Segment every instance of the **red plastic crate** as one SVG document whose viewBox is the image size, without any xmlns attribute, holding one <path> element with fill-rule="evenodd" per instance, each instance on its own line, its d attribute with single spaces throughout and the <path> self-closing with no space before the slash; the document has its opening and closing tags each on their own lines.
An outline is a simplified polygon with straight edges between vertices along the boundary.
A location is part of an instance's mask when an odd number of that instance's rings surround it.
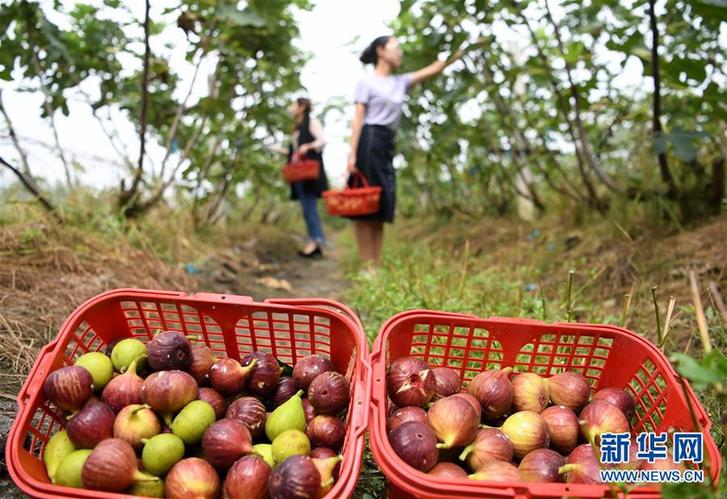
<svg viewBox="0 0 727 499">
<path fill-rule="evenodd" d="M 347 415 L 347 431 L 342 453 L 340 477 L 326 498 L 349 497 L 357 484 L 368 417 L 367 407 L 370 394 L 370 370 L 368 348 L 360 321 L 347 307 L 334 301 L 318 299 L 274 300 L 258 303 L 248 297 L 202 293 L 191 295 L 179 292 L 121 289 L 99 295 L 83 304 L 68 317 L 56 338 L 42 350 L 18 396 L 18 412 L 7 440 L 6 459 L 9 472 L 15 483 L 28 495 L 39 498 L 93 498 L 106 499 L 132 497 L 127 495 L 57 486 L 50 483 L 42 459 L 43 448 L 49 437 L 61 427 L 58 409 L 46 400 L 43 391 L 43 383 L 50 372 L 71 362 L 83 353 L 101 350 L 112 340 L 122 337 L 135 337 L 147 342 L 157 329 L 175 330 L 202 339 L 216 354 L 238 359 L 247 352 L 258 350 L 270 352 L 283 362 L 292 365 L 298 358 L 315 353 L 329 356 L 339 372 L 344 373 L 351 386 L 351 400 Z"/>
<path fill-rule="evenodd" d="M 711 474 L 716 483 L 720 474 L 721 459 L 715 443 L 709 433 L 711 422 L 689 385 L 685 394 L 677 374 L 663 354 L 654 345 L 633 332 L 613 326 L 571 323 L 548 324 L 535 320 L 492 317 L 488 319 L 429 311 L 404 312 L 393 317 L 383 325 L 374 346 L 371 361 L 373 374 L 371 394 L 370 441 L 375 458 L 389 482 L 389 497 L 399 498 L 548 497 L 611 497 L 610 487 L 602 485 L 558 484 L 525 482 L 500 483 L 437 478 L 411 468 L 398 457 L 390 445 L 386 433 L 387 403 L 386 372 L 391 360 L 412 354 L 435 366 L 441 365 L 458 370 L 464 385 L 481 371 L 512 366 L 515 372 L 534 372 L 547 377 L 566 370 L 582 372 L 595 390 L 605 387 L 623 387 L 635 398 L 636 410 L 633 432 L 682 430 L 695 431 L 688 407 L 687 396 L 695 411 L 704 440 L 704 456 L 711 464 Z M 629 497 L 648 498 L 661 496 L 658 486 L 644 486 L 629 491 Z"/>
</svg>

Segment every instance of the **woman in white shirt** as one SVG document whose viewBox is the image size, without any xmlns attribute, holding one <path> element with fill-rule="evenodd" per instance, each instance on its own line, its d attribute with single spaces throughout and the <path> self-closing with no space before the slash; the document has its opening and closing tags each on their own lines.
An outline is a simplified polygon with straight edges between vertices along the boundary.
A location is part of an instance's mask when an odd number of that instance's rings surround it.
<svg viewBox="0 0 727 499">
<path fill-rule="evenodd" d="M 404 100 L 409 91 L 414 85 L 440 73 L 463 54 L 461 50 L 447 60 L 438 60 L 419 70 L 401 75 L 393 74 L 401 66 L 403 54 L 397 39 L 392 36 L 383 36 L 375 39 L 364 51 L 360 58 L 361 62 L 374 65 L 374 71 L 366 75 L 357 83 L 354 95 L 355 112 L 352 124 L 351 147 L 348 160 L 348 171 L 353 174 L 361 171 L 370 185 L 383 187 L 379 212 L 371 215 L 351 217 L 361 262 L 370 268 L 380 266 L 383 243 L 384 223 L 393 223 L 396 200 L 396 179 L 392 162 L 395 152 L 394 145 L 395 131 L 398 125 Z M 349 185 L 354 181 L 351 175 Z"/>
</svg>

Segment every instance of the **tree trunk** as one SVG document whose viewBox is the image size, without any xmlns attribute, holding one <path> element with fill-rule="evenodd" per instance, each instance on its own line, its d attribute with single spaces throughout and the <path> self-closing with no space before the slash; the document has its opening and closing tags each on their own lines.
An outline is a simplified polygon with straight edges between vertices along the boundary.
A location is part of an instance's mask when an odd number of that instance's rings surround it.
<svg viewBox="0 0 727 499">
<path fill-rule="evenodd" d="M 710 211 L 714 213 L 719 213 L 722 209 L 722 203 L 725 196 L 725 156 L 720 156 L 713 160 L 712 167 L 711 182 Z"/>
</svg>

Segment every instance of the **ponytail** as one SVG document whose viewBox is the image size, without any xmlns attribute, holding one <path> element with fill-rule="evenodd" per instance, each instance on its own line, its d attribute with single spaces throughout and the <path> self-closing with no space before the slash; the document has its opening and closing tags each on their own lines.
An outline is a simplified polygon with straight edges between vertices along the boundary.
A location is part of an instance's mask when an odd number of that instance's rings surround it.
<svg viewBox="0 0 727 499">
<path fill-rule="evenodd" d="M 369 44 L 363 52 L 360 57 L 360 61 L 364 64 L 371 64 L 376 65 L 378 61 L 377 49 L 386 45 L 391 37 L 387 35 L 378 37 Z"/>
</svg>

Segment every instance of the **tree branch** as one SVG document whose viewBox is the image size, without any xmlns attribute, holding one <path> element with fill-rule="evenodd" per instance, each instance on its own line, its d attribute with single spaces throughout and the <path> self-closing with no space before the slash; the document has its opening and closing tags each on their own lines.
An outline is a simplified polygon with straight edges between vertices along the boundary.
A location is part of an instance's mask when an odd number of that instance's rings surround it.
<svg viewBox="0 0 727 499">
<path fill-rule="evenodd" d="M 47 211 L 60 221 L 60 218 L 54 207 L 51 203 L 40 190 L 32 176 L 29 176 L 19 168 L 16 167 L 0 156 L 0 163 L 12 171 L 23 185 L 40 203 L 43 207 Z"/>
</svg>

